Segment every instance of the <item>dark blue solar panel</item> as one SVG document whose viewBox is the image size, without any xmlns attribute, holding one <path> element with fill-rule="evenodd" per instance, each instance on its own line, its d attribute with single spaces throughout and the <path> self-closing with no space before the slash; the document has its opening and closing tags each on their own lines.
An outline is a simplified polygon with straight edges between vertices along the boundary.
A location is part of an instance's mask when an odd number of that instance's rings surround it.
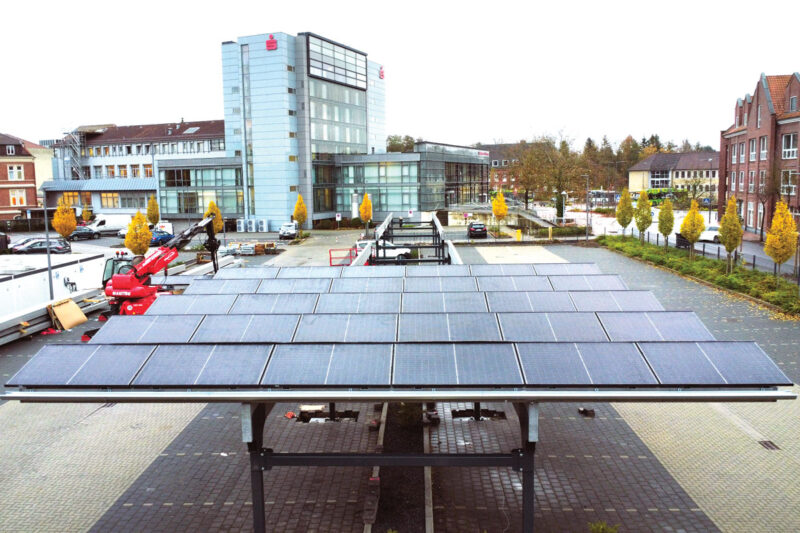
<svg viewBox="0 0 800 533">
<path fill-rule="evenodd" d="M 318 296 L 317 294 L 243 294 L 238 296 L 229 313 L 230 314 L 292 314 L 313 313 Z"/>
<path fill-rule="evenodd" d="M 571 312 L 575 310 L 573 303 L 567 292 L 547 291 L 530 291 L 525 293 L 530 303 L 531 307 L 534 312 Z"/>
<path fill-rule="evenodd" d="M 475 278 L 478 280 L 479 290 L 484 291 L 551 291 L 552 288 L 546 276 L 487 276 Z"/>
<path fill-rule="evenodd" d="M 8 381 L 8 386 L 60 385 L 65 385 L 99 347 L 91 345 L 53 345 L 45 346 L 18 372 Z"/>
<path fill-rule="evenodd" d="M 599 386 L 624 385 L 654 385 L 658 383 L 641 354 L 635 345 L 631 343 L 579 343 L 577 348 L 592 380 L 592 384 Z"/>
<path fill-rule="evenodd" d="M 358 345 L 336 345 L 327 375 L 326 385 L 333 386 L 340 385 L 355 386 L 378 385 L 389 385 L 391 380 L 392 344 L 360 344 Z"/>
<path fill-rule="evenodd" d="M 272 345 L 265 344 L 257 345 L 218 345 L 214 346 L 211 354 L 195 381 L 195 385 L 218 385 L 225 386 L 248 385 L 252 386 L 258 384 L 264 370 Z"/>
<path fill-rule="evenodd" d="M 592 290 L 589 283 L 584 275 L 556 275 L 552 276 L 548 276 L 550 282 L 554 291 L 585 291 Z"/>
<path fill-rule="evenodd" d="M 403 294 L 402 303 L 402 312 L 407 313 L 441 313 L 445 312 L 444 293 L 437 292 L 435 293 L 427 293 L 407 292 Z"/>
<path fill-rule="evenodd" d="M 452 314 L 447 314 L 448 323 L 449 339 L 438 339 L 444 341 L 449 340 L 455 342 L 482 341 L 499 341 L 501 338 L 496 319 L 493 314 L 483 313 L 456 313 Z"/>
<path fill-rule="evenodd" d="M 548 318 L 555 334 L 557 341 L 576 342 L 601 342 L 608 341 L 608 337 L 594 313 L 570 312 L 572 313 L 548 313 Z"/>
<path fill-rule="evenodd" d="M 260 342 L 272 343 L 282 343 L 291 342 L 300 315 L 281 315 L 273 314 L 271 315 L 207 315 L 190 341 L 194 343 Z"/>
<path fill-rule="evenodd" d="M 470 265 L 410 265 L 406 267 L 406 277 L 470 277 Z"/>
<path fill-rule="evenodd" d="M 367 294 L 351 293 L 329 293 L 327 294 L 321 294 L 315 312 L 316 314 L 325 313 L 395 313 L 399 312 L 400 307 L 401 293 L 388 293 L 384 294 L 376 293 Z"/>
<path fill-rule="evenodd" d="M 160 295 L 147 311 L 147 315 L 159 315 L 194 314 L 198 315 L 207 314 L 226 314 L 233 304 L 236 299 L 236 295 L 232 294 L 221 294 L 219 295 Z"/>
<path fill-rule="evenodd" d="M 476 287 L 474 278 L 468 277 L 448 277 L 436 278 L 415 277 L 411 278 L 405 278 L 404 292 L 464 292 L 475 291 Z"/>
<path fill-rule="evenodd" d="M 707 341 L 714 340 L 713 336 L 694 312 L 649 312 L 645 314 L 653 323 L 665 341 Z"/>
<path fill-rule="evenodd" d="M 137 343 L 145 331 L 155 324 L 158 316 L 144 315 L 142 316 L 111 316 L 108 320 L 92 338 L 90 344 L 112 344 Z"/>
<path fill-rule="evenodd" d="M 360 292 L 373 293 L 402 292 L 403 282 L 403 278 L 345 278 L 341 279 L 334 279 L 331 288 L 331 293 L 356 293 Z M 383 267 L 373 267 L 377 269 Z"/>
<path fill-rule="evenodd" d="M 591 385 L 591 380 L 577 349 L 574 343 L 518 343 L 517 347 L 521 364 L 525 375 L 525 383 L 529 385 Z"/>
<path fill-rule="evenodd" d="M 682 342 L 657 342 L 655 343 L 639 343 L 642 352 L 661 383 L 667 385 L 720 385 L 725 383 L 724 379 L 698 346 L 694 343 Z"/>
<path fill-rule="evenodd" d="M 398 265 L 382 265 L 377 267 L 357 266 L 349 268 L 343 268 L 341 276 L 343 278 L 379 278 L 383 277 L 398 278 L 404 277 L 405 273 L 405 267 Z"/>
<path fill-rule="evenodd" d="M 348 316 L 348 321 L 346 327 L 345 342 L 384 342 L 389 343 L 394 342 L 396 338 L 397 320 L 397 314 L 352 314 Z"/>
<path fill-rule="evenodd" d="M 622 311 L 659 311 L 664 309 L 661 304 L 650 291 L 609 291 L 614 300 L 616 301 Z"/>
<path fill-rule="evenodd" d="M 424 342 L 449 341 L 449 335 L 447 315 L 442 313 L 436 314 L 416 314 L 404 313 L 399 316 L 398 342 Z"/>
<path fill-rule="evenodd" d="M 596 264 L 592 263 L 538 263 L 533 265 L 537 275 L 575 275 L 600 274 L 601 272 L 599 268 Z"/>
<path fill-rule="evenodd" d="M 261 281 L 257 279 L 234 279 L 230 280 L 216 279 L 197 279 L 190 284 L 184 292 L 184 294 L 196 294 L 200 295 L 221 294 L 232 294 L 255 293 Z"/>
<path fill-rule="evenodd" d="M 444 292 L 468 292 L 477 290 L 475 279 L 471 277 L 444 277 L 439 278 L 441 285 L 440 291 Z"/>
<path fill-rule="evenodd" d="M 157 316 L 146 315 L 142 316 L 112 316 L 90 341 L 93 344 L 111 344 L 144 343 L 151 344 L 188 342 L 202 319 L 202 315 L 165 315 Z"/>
<path fill-rule="evenodd" d="M 610 291 L 569 291 L 569 296 L 572 300 L 577 311 L 588 311 L 592 312 L 601 311 L 620 311 L 622 310 L 615 299 L 611 295 Z"/>
<path fill-rule="evenodd" d="M 446 312 L 450 313 L 473 312 L 486 312 L 486 302 L 483 294 L 478 292 L 456 292 L 452 293 L 405 293 L 403 296 L 403 312 L 435 313 Z"/>
<path fill-rule="evenodd" d="M 107 386 L 128 386 L 156 347 L 152 345 L 100 345 L 97 350 L 71 379 L 68 385 Z"/>
<path fill-rule="evenodd" d="M 697 344 L 729 384 L 739 385 L 753 384 L 792 386 L 792 382 L 778 368 L 769 356 L 755 343 L 743 342 L 701 342 Z"/>
<path fill-rule="evenodd" d="M 528 298 L 528 294 L 523 292 L 503 291 L 485 292 L 489 307 L 490 312 L 532 312 L 531 303 Z M 550 295 L 555 294 L 550 291 Z"/>
<path fill-rule="evenodd" d="M 295 342 L 344 342 L 347 331 L 349 319 L 349 315 L 317 314 L 307 314 L 302 317 L 295 336 Z"/>
<path fill-rule="evenodd" d="M 531 276 L 535 275 L 534 267 L 530 264 L 476 264 L 471 266 L 472 276 Z"/>
<path fill-rule="evenodd" d="M 282 267 L 277 277 L 280 278 L 339 278 L 343 267 L 330 267 L 320 266 L 316 267 L 302 266 L 296 267 Z"/>
<path fill-rule="evenodd" d="M 279 269 L 274 267 L 248 267 L 246 268 L 224 268 L 220 270 L 214 275 L 214 279 L 271 279 L 277 276 Z"/>
<path fill-rule="evenodd" d="M 618 275 L 590 275 L 585 276 L 589 284 L 591 290 L 627 290 L 628 288 Z"/>
<path fill-rule="evenodd" d="M 261 383 L 268 386 L 284 386 L 299 385 L 316 386 L 325 385 L 334 348 L 333 344 L 293 344 L 291 345 L 276 345 L 274 349 Z"/>
<path fill-rule="evenodd" d="M 324 293 L 328 292 L 331 284 L 331 280 L 327 278 L 314 278 L 310 279 L 271 279 L 263 280 L 260 285 L 257 292 L 260 294 L 300 293 Z"/>
<path fill-rule="evenodd" d="M 393 384 L 398 385 L 458 385 L 454 345 L 450 344 L 396 344 L 395 349 Z"/>
<path fill-rule="evenodd" d="M 462 385 L 515 385 L 523 383 L 516 355 L 512 344 L 459 344 L 455 346 L 458 382 Z"/>
<path fill-rule="evenodd" d="M 133 385 L 146 386 L 185 386 L 194 384 L 207 362 L 214 347 L 213 345 L 162 345 L 157 347 L 134 381 Z"/>
<path fill-rule="evenodd" d="M 515 342 L 533 342 L 556 341 L 555 335 L 546 314 L 542 313 L 497 313 L 499 320 L 504 340 Z"/>
<path fill-rule="evenodd" d="M 487 308 L 486 301 L 483 293 L 477 292 L 446 292 L 442 293 L 444 301 L 444 311 L 448 313 L 486 312 Z"/>
<path fill-rule="evenodd" d="M 676 339 L 664 339 L 651 320 L 645 313 L 625 312 L 600 312 L 598 316 L 606 331 L 611 341 L 619 342 L 628 341 L 647 341 L 678 340 Z"/>
</svg>

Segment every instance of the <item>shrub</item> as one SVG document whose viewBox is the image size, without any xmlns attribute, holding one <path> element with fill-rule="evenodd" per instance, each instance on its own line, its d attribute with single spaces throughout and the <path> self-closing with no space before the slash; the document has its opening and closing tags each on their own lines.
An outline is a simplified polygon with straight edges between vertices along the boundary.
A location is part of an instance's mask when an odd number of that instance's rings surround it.
<svg viewBox="0 0 800 533">
<path fill-rule="evenodd" d="M 351 219 L 350 220 L 350 227 L 355 228 L 359 228 L 363 227 L 363 223 L 361 219 L 362 218 L 356 217 Z"/>
<path fill-rule="evenodd" d="M 316 222 L 316 228 L 322 230 L 328 230 L 333 229 L 337 226 L 335 226 L 335 221 L 328 219 L 323 219 Z"/>
</svg>

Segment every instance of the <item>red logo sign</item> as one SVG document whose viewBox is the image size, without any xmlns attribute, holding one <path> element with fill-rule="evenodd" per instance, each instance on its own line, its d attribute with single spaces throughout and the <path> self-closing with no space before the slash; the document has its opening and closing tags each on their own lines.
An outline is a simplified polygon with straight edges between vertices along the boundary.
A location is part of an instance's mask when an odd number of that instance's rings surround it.
<svg viewBox="0 0 800 533">
<path fill-rule="evenodd" d="M 380 79 L 384 79 L 384 69 L 382 65 L 379 70 L 379 77 Z"/>
<path fill-rule="evenodd" d="M 478 154 L 479 157 L 489 157 L 490 153 L 487 151 L 479 151 Z"/>
<path fill-rule="evenodd" d="M 275 50 L 277 50 L 278 42 L 274 39 L 272 33 L 271 35 L 270 33 L 269 38 L 266 42 L 266 50 L 270 51 Z"/>
</svg>

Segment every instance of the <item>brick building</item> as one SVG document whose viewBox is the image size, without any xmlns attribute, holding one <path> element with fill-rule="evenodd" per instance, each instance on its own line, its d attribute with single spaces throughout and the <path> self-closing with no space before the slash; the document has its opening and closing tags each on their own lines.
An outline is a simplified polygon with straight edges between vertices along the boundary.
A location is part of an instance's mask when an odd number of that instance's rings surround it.
<svg viewBox="0 0 800 533">
<path fill-rule="evenodd" d="M 752 233 L 759 233 L 769 227 L 777 198 L 786 201 L 797 223 L 800 215 L 797 192 L 798 178 L 798 134 L 800 130 L 800 73 L 788 75 L 768 76 L 762 74 L 753 94 L 736 100 L 733 125 L 721 132 L 719 197 L 726 199 L 732 194 L 736 197 L 740 215 L 744 221 L 745 230 Z M 720 202 L 720 214 L 724 213 L 725 203 Z"/>
<path fill-rule="evenodd" d="M 490 176 L 489 188 L 493 191 L 512 191 L 515 196 L 518 192 L 518 186 L 516 182 L 516 178 L 513 173 L 513 164 L 516 160 L 517 155 L 520 149 L 520 143 L 507 143 L 505 144 L 477 144 L 476 148 L 484 152 L 488 152 L 490 163 Z"/>
<path fill-rule="evenodd" d="M 10 220 L 17 216 L 22 216 L 27 208 L 37 208 L 36 187 L 36 175 L 34 157 L 25 147 L 25 142 L 15 137 L 0 133 L 0 220 Z"/>
</svg>

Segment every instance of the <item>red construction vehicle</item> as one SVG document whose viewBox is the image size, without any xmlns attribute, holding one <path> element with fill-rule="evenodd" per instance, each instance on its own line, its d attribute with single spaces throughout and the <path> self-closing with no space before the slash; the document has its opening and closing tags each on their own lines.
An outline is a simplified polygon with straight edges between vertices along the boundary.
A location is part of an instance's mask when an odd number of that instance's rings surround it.
<svg viewBox="0 0 800 533">
<path fill-rule="evenodd" d="M 220 244 L 215 237 L 213 226 L 214 214 L 191 226 L 146 257 L 136 256 L 130 264 L 121 266 L 118 273 L 113 275 L 105 287 L 105 294 L 110 298 L 109 302 L 111 309 L 109 314 L 134 315 L 144 314 L 163 289 L 160 285 L 150 285 L 150 277 L 165 269 L 178 255 L 179 250 L 188 244 L 195 235 L 205 231 L 207 235 L 207 239 L 203 246 L 211 253 L 214 271 L 218 270 L 217 258 L 216 253 Z"/>
</svg>

